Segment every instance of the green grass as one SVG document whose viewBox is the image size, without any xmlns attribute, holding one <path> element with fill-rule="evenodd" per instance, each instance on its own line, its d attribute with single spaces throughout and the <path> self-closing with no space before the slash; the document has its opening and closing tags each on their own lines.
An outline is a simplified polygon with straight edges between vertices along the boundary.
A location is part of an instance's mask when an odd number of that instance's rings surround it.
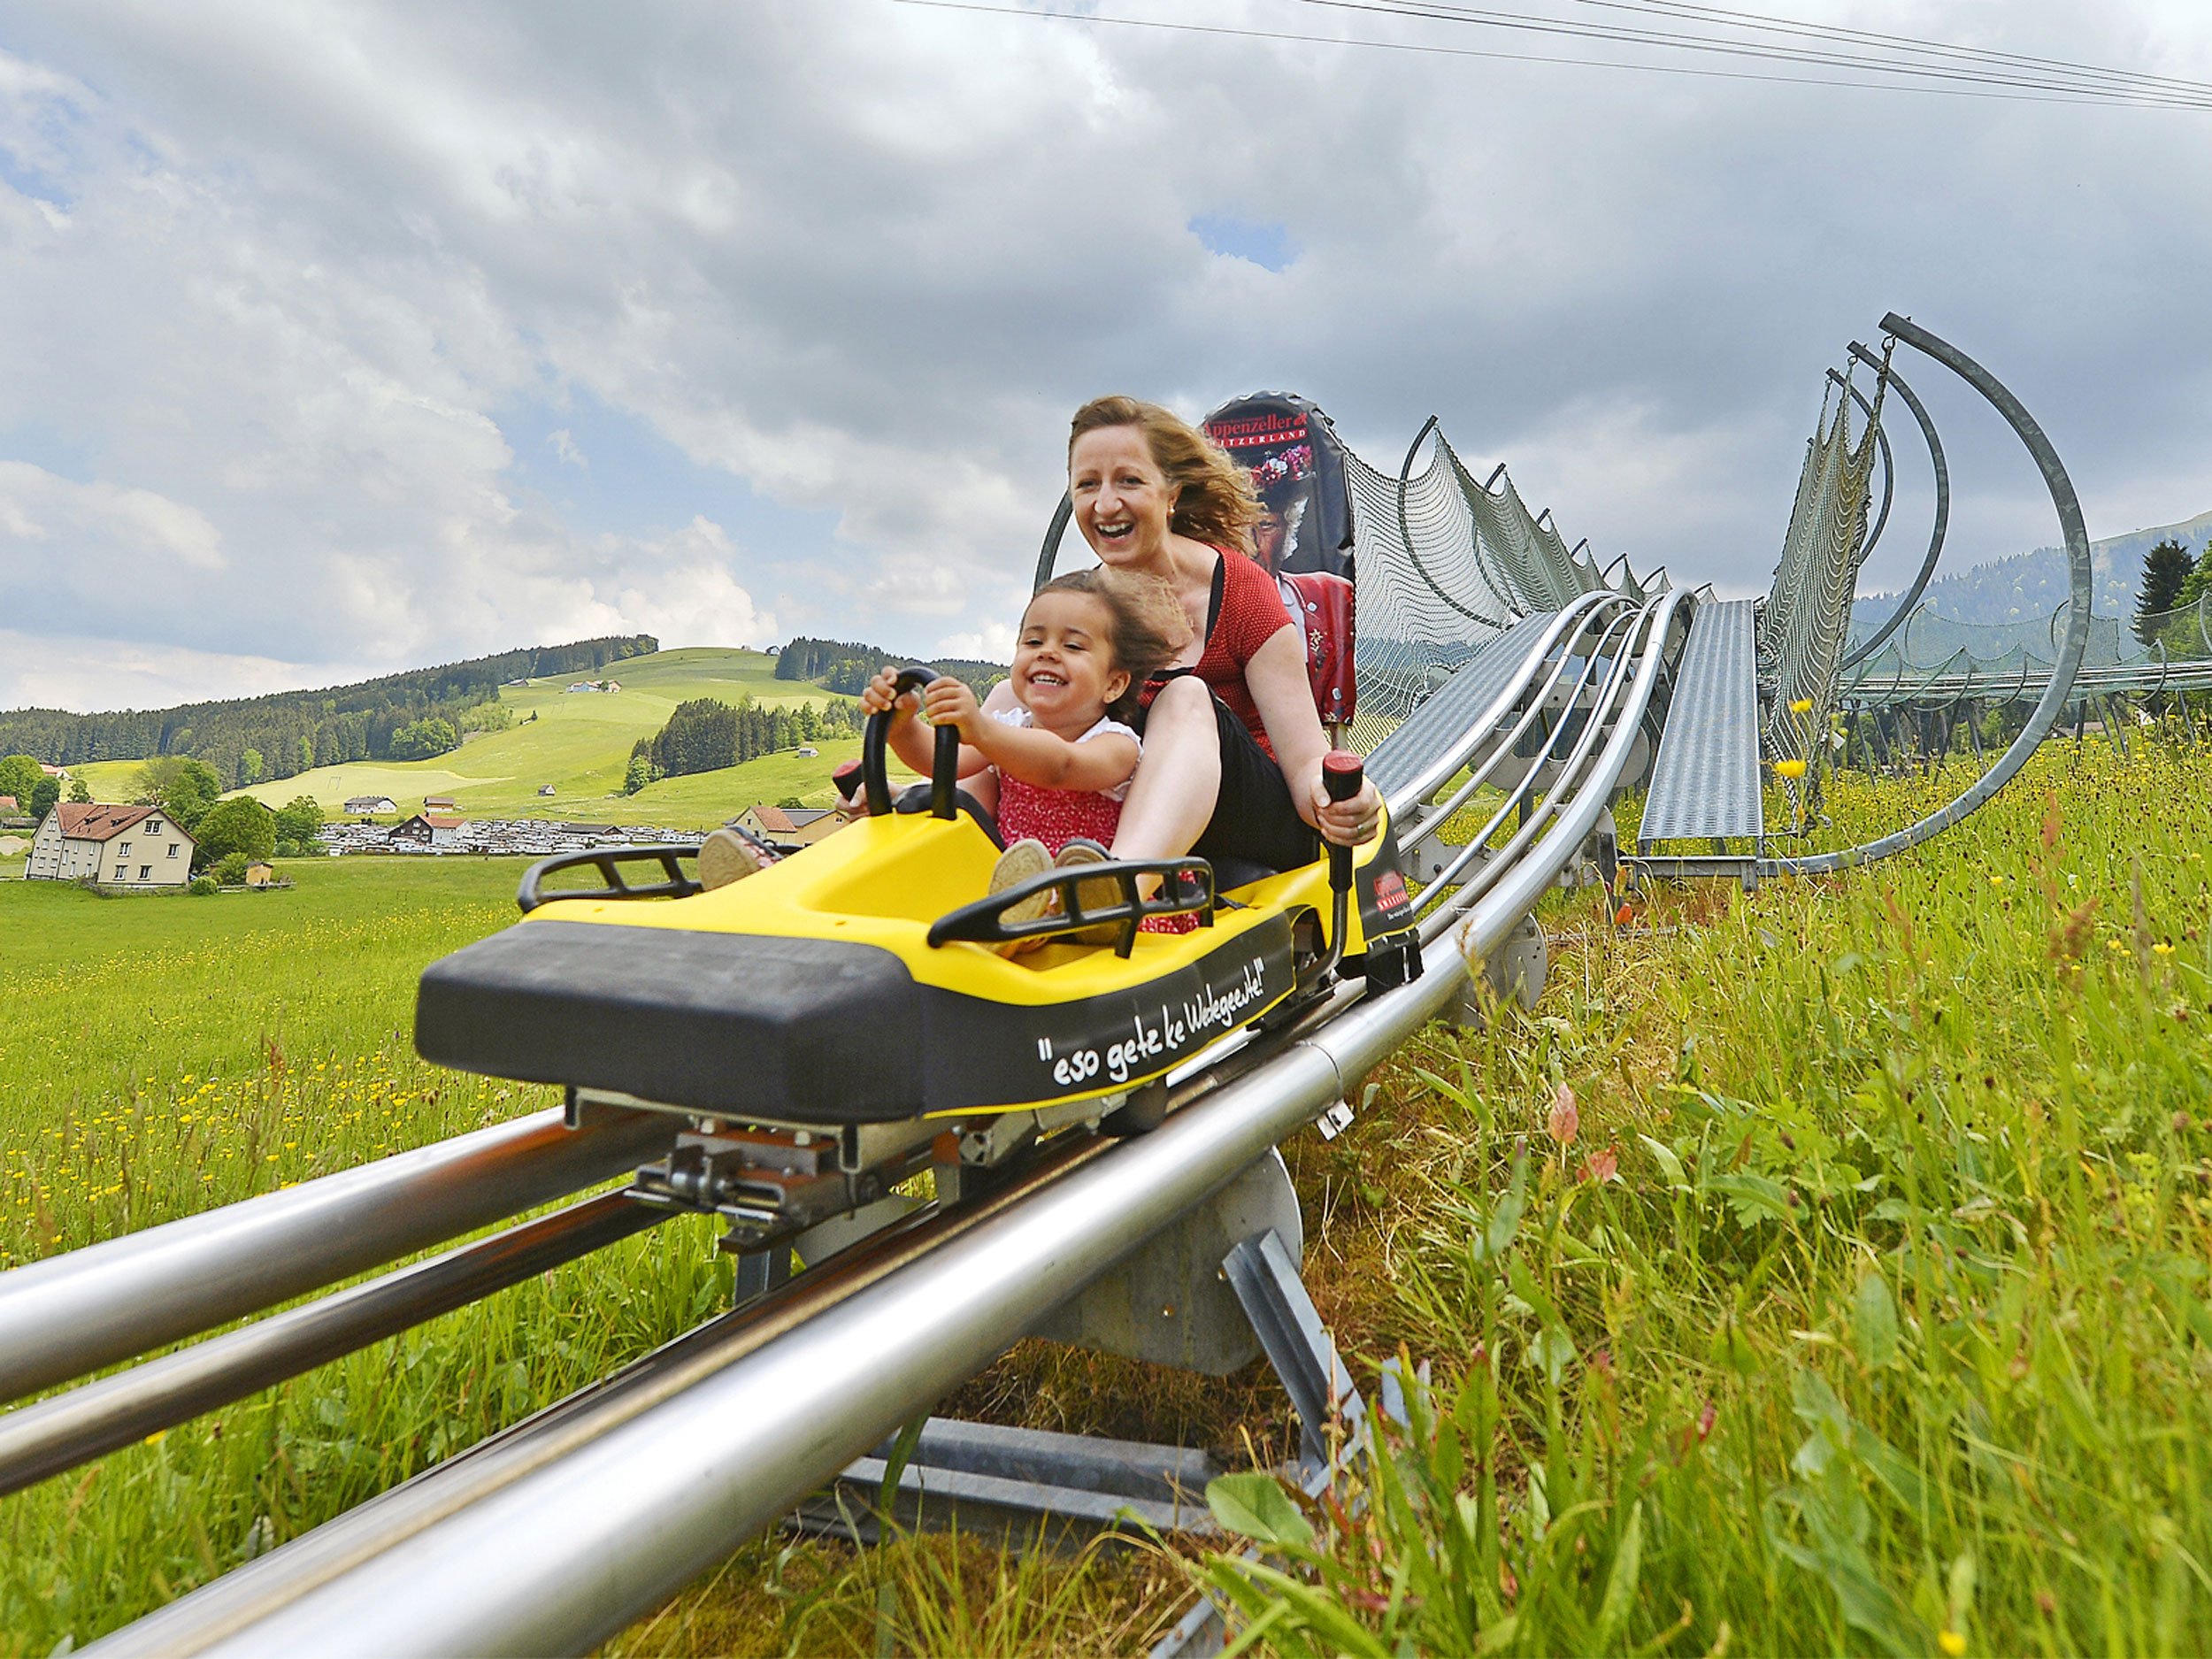
<svg viewBox="0 0 2212 1659">
<path fill-rule="evenodd" d="M 554 1091 L 462 1076 L 423 1064 L 411 1052 L 413 984 L 427 962 L 508 923 L 522 860 L 285 860 L 296 887 L 268 894 L 99 898 L 67 884 L 0 882 L 0 981 L 9 991 L 0 1060 L 0 1264 L 11 1266 L 554 1104 Z M 702 1226 L 681 1220 L 81 1470 L 0 1502 L 0 1655 L 48 1654 L 66 1634 L 81 1643 L 192 1587 L 242 1557 L 250 1536 L 285 1539 L 626 1361 L 727 1302 L 728 1276 Z"/>
<path fill-rule="evenodd" d="M 320 768 L 243 791 L 274 807 L 305 793 L 334 816 L 350 796 L 388 794 L 404 812 L 415 810 L 426 795 L 449 795 L 472 817 L 525 817 L 591 821 L 648 819 L 676 827 L 717 825 L 757 802 L 797 796 L 819 805 L 830 798 L 829 772 L 838 760 L 857 753 L 856 738 L 827 743 L 815 760 L 779 753 L 733 769 L 664 781 L 631 798 L 619 794 L 634 742 L 658 733 L 679 702 L 699 698 L 788 706 L 849 701 L 808 685 L 773 678 L 773 657 L 743 649 L 690 647 L 626 661 L 608 670 L 624 687 L 618 694 L 566 693 L 567 679 L 544 680 L 501 692 L 519 723 L 508 730 L 474 737 L 449 754 L 418 763 L 362 762 Z M 135 763 L 103 763 L 83 769 L 94 791 L 128 792 Z M 551 797 L 537 794 L 548 783 L 556 788 Z"/>
<path fill-rule="evenodd" d="M 1920 853 L 1832 879 L 1653 893 L 1616 935 L 1594 894 L 1548 900 L 1553 979 L 1533 1015 L 1496 1009 L 1481 1032 L 1431 1026 L 1378 1072 L 1350 1133 L 1285 1147 L 1306 1210 L 1308 1282 L 1364 1384 L 1396 1353 L 1432 1373 L 1413 1432 L 1393 1436 L 1358 1508 L 1302 1509 L 1250 1483 L 1223 1492 L 1225 1512 L 1277 1540 L 1263 1571 L 1193 1552 L 1015 1563 L 979 1546 L 927 1539 L 875 1554 L 764 1540 L 614 1646 L 619 1653 L 1124 1651 L 1141 1645 L 1197 1573 L 1244 1597 L 1274 1651 L 1913 1652 L 2193 1651 L 2212 1623 L 2212 751 L 2147 751 L 2127 764 L 2094 744 L 2048 749 L 1995 804 Z M 549 1093 L 442 1073 L 411 1059 L 403 1034 L 420 965 L 507 919 L 516 866 L 472 861 L 305 861 L 289 895 L 104 900 L 39 884 L 0 884 L 0 972 L 12 995 L 0 1034 L 0 1246 L 18 1261 L 533 1108 Z M 238 1559 L 258 1517 L 281 1540 L 672 1333 L 726 1294 L 703 1229 L 680 1223 L 0 1504 L 0 1654 L 40 1654 L 112 1627 Z M 1267 1462 L 1288 1440 L 1286 1401 L 1263 1371 L 1217 1382 L 1028 1342 L 960 1392 L 951 1409 L 1034 1426 L 1151 1435 Z M 1840 830 L 1899 818 L 1910 782 L 1832 792 Z M 1578 1102 L 1571 1143 L 1549 1130 L 1563 1085 Z"/>
<path fill-rule="evenodd" d="M 1924 1652 L 2192 1651 L 2210 1618 L 2212 1310 L 2205 1306 L 2212 1141 L 2207 845 L 2212 843 L 2212 754 L 2155 752 L 2130 765 L 2095 748 L 2041 756 L 2025 782 L 1925 853 L 1837 880 L 1664 895 L 1645 913 L 1676 931 L 1612 938 L 1587 901 L 1557 918 L 1590 944 L 1567 956 L 1534 1019 L 1501 1014 L 1482 1035 L 1431 1031 L 1385 1075 L 1383 1118 L 1348 1157 L 1392 1181 L 1344 1247 L 1380 1271 L 1348 1325 L 1374 1362 L 1394 1348 L 1434 1365 L 1434 1392 L 1371 1481 L 1365 1511 L 1302 1512 L 1248 1486 L 1244 1516 L 1282 1540 L 1271 1566 L 1212 1565 L 1284 1654 L 1429 1651 Z M 1578 1098 L 1572 1145 L 1549 1133 L 1560 1087 Z M 1835 807 L 1894 815 L 1873 790 Z"/>
</svg>

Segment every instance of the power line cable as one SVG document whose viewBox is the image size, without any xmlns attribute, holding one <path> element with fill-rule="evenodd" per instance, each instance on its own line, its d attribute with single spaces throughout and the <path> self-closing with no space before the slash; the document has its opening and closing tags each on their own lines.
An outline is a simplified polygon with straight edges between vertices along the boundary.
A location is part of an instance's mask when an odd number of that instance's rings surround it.
<svg viewBox="0 0 2212 1659">
<path fill-rule="evenodd" d="M 2212 84 L 2185 94 L 2161 88 L 2125 88 L 1996 66 L 1946 66 L 1895 57 L 1875 58 L 1834 51 L 1810 51 L 1777 44 L 1579 22 L 1569 19 L 1440 4 L 1436 0 L 1296 0 L 1297 4 L 1322 9 L 1463 25 L 1845 69 L 1875 73 L 2060 93 L 2087 102 L 2183 108 L 2212 108 Z"/>
<path fill-rule="evenodd" d="M 1926 53 L 2030 67 L 2053 68 L 2080 75 L 2199 93 L 2212 91 L 2212 83 L 2022 54 L 1852 28 L 1845 26 L 1819 24 L 1694 4 L 1689 0 L 1573 0 L 1577 4 L 1599 9 L 1638 12 L 1805 36 L 1833 38 L 1906 49 Z"/>
<path fill-rule="evenodd" d="M 1041 22 L 1077 23 L 1171 33 L 1394 51 L 1406 54 L 1555 65 L 1609 68 L 1681 77 L 1889 91 L 2082 107 L 2212 109 L 2212 98 L 2151 97 L 2055 81 L 1963 76 L 1971 85 L 1932 85 L 1921 81 L 1881 81 L 1793 75 L 1606 58 L 1518 52 L 1237 26 L 1044 11 L 986 0 L 892 0 L 895 4 L 926 9 L 1010 17 Z M 1745 53 L 1832 67 L 1851 67 L 1811 54 Z M 1633 32 L 1593 30 L 1583 37 L 1644 45 Z M 1865 73 L 1888 74 L 1901 72 L 1888 65 L 1874 65 Z M 1394 8 L 1353 5 L 1343 0 L 1347 9 L 1389 12 Z M 1400 14 L 1439 20 L 1435 14 L 1407 10 Z"/>
</svg>

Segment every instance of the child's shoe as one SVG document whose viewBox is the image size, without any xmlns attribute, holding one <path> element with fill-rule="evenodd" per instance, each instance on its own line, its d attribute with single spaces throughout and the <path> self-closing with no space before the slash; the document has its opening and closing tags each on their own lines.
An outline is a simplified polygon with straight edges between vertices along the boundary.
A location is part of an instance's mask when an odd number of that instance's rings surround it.
<svg viewBox="0 0 2212 1659">
<path fill-rule="evenodd" d="M 1042 842 L 1033 838 L 1025 838 L 1010 844 L 1000 856 L 990 876 L 988 892 L 995 895 L 1053 868 L 1052 861 Z M 1033 921 L 1052 913 L 1056 908 L 1056 895 L 1047 890 L 1023 901 L 1002 913 L 1001 920 L 1009 925 Z M 1039 935 L 1003 942 L 995 948 L 1001 955 L 1010 958 L 1039 948 L 1048 941 L 1047 935 Z"/>
<path fill-rule="evenodd" d="M 1054 860 L 1055 868 L 1062 868 L 1108 862 L 1110 856 L 1108 849 L 1092 839 L 1078 837 L 1066 843 Z M 1120 881 L 1111 878 L 1079 883 L 1075 890 L 1079 904 L 1086 910 L 1103 908 L 1119 902 L 1123 894 Z M 1090 945 L 1114 943 L 1122 932 L 1122 923 L 1107 922 L 1078 930 L 1068 937 L 1071 942 Z"/>
<path fill-rule="evenodd" d="M 703 888 L 710 890 L 725 887 L 760 871 L 772 861 L 765 851 L 733 829 L 726 827 L 712 832 L 703 843 L 699 856 L 699 879 Z"/>
</svg>

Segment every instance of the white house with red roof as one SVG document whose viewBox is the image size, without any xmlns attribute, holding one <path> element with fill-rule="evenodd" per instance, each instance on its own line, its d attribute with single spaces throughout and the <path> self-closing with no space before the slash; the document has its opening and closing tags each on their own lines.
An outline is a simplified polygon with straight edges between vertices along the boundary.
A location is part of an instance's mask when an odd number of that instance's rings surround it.
<svg viewBox="0 0 2212 1659">
<path fill-rule="evenodd" d="M 840 822 L 830 809 L 783 807 L 762 803 L 752 806 L 739 815 L 737 822 L 759 835 L 779 843 L 807 845 L 815 842 L 839 827 Z"/>
<path fill-rule="evenodd" d="M 152 888 L 184 886 L 190 879 L 195 841 L 159 807 L 64 803 L 50 809 L 34 837 L 25 872 L 25 879 L 93 880 L 105 886 Z"/>
</svg>

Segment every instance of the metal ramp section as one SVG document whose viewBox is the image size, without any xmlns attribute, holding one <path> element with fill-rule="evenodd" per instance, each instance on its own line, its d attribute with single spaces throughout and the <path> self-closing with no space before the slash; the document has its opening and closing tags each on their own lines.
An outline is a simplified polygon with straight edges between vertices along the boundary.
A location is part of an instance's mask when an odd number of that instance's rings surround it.
<svg viewBox="0 0 2212 1659">
<path fill-rule="evenodd" d="M 1638 836 L 1640 853 L 1665 840 L 1763 838 L 1763 808 L 1759 769 L 1760 743 L 1754 599 L 1704 603 L 1695 614 L 1682 659 Z"/>
<path fill-rule="evenodd" d="M 1414 778 L 1431 758 L 1456 742 L 1499 695 L 1514 685 L 1528 654 L 1554 619 L 1553 612 L 1529 616 L 1483 644 L 1377 745 L 1367 759 L 1367 775 L 1386 797 Z"/>
</svg>

